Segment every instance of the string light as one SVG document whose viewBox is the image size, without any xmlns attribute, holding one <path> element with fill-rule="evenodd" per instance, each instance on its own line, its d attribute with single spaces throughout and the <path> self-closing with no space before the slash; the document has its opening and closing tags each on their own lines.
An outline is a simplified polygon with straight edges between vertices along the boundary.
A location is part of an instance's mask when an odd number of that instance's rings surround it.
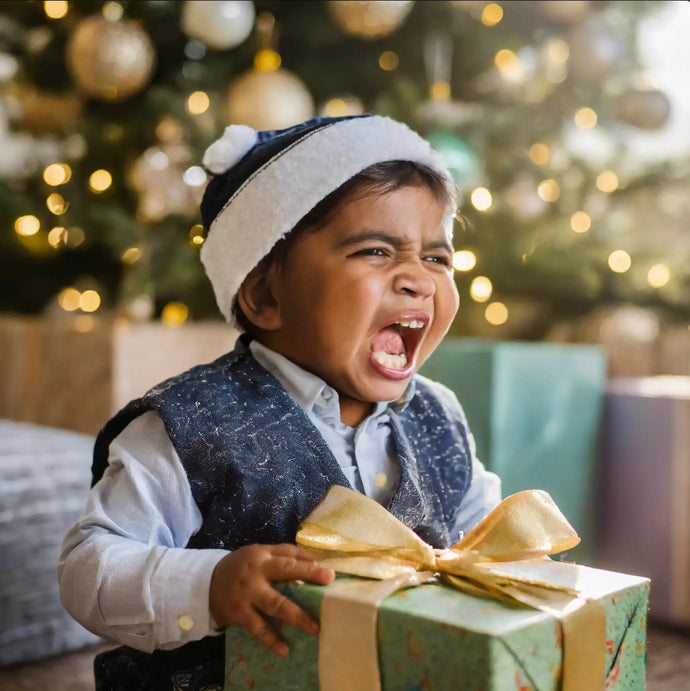
<svg viewBox="0 0 690 691">
<path fill-rule="evenodd" d="M 477 302 L 484 302 L 488 300 L 492 293 L 493 287 L 490 279 L 484 276 L 478 276 L 473 279 L 470 288 L 470 297 Z"/>
<path fill-rule="evenodd" d="M 49 231 L 47 239 L 49 244 L 53 247 L 56 248 L 66 244 L 68 235 L 66 228 L 62 227 L 54 227 Z"/>
<path fill-rule="evenodd" d="M 24 215 L 16 219 L 15 224 L 15 230 L 18 235 L 26 237 L 34 235 L 40 230 L 40 222 L 37 217 L 30 215 Z"/>
<path fill-rule="evenodd" d="M 608 261 L 609 268 L 616 273 L 625 273 L 630 269 L 632 262 L 630 255 L 624 250 L 614 250 L 609 256 Z"/>
<path fill-rule="evenodd" d="M 188 317 L 188 309 L 186 305 L 180 302 L 170 302 L 162 309 L 161 319 L 164 324 L 171 326 L 178 326 L 184 323 Z"/>
<path fill-rule="evenodd" d="M 103 4 L 102 13 L 105 19 L 112 22 L 116 22 L 120 20 L 124 13 L 124 9 L 122 5 L 118 2 L 110 1 Z"/>
<path fill-rule="evenodd" d="M 141 258 L 142 254 L 141 250 L 137 247 L 129 247 L 122 252 L 121 257 L 122 262 L 129 264 L 133 264 L 137 262 Z"/>
<path fill-rule="evenodd" d="M 198 115 L 207 111 L 210 105 L 210 100 L 208 94 L 203 91 L 196 91 L 189 95 L 186 105 L 188 112 L 193 115 Z"/>
<path fill-rule="evenodd" d="M 508 49 L 501 49 L 495 54 L 494 61 L 495 65 L 502 71 L 509 70 L 515 65 L 518 60 L 517 55 L 512 51 Z"/>
<path fill-rule="evenodd" d="M 203 226 L 200 224 L 195 224 L 191 229 L 189 235 L 191 243 L 196 246 L 202 245 L 204 241 L 203 230 Z"/>
<path fill-rule="evenodd" d="M 560 198 L 561 192 L 560 187 L 556 181 L 552 179 L 547 179 L 540 182 L 537 188 L 537 195 L 543 200 L 549 202 L 554 202 Z"/>
<path fill-rule="evenodd" d="M 479 211 L 486 211 L 492 206 L 492 196 L 489 190 L 484 187 L 478 187 L 473 190 L 470 197 L 472 205 Z"/>
<path fill-rule="evenodd" d="M 380 68 L 385 71 L 393 71 L 398 68 L 399 64 L 399 58 L 398 54 L 393 51 L 388 50 L 382 53 L 379 58 L 378 63 Z"/>
<path fill-rule="evenodd" d="M 95 312 L 99 307 L 101 303 L 101 299 L 98 292 L 90 289 L 83 292 L 79 298 L 79 308 L 85 312 Z"/>
<path fill-rule="evenodd" d="M 486 26 L 493 26 L 499 23 L 503 17 L 503 9 L 498 3 L 490 3 L 483 8 L 481 16 L 481 22 Z"/>
<path fill-rule="evenodd" d="M 99 169 L 92 173 L 89 179 L 89 186 L 92 191 L 96 193 L 100 193 L 108 189 L 112 183 L 112 176 L 107 170 Z"/>
<path fill-rule="evenodd" d="M 570 225 L 572 230 L 577 233 L 586 233 L 591 227 L 591 217 L 584 211 L 577 211 L 570 217 Z"/>
<path fill-rule="evenodd" d="M 67 211 L 69 204 L 60 193 L 51 193 L 46 200 L 46 205 L 50 212 L 56 215 L 62 215 Z"/>
<path fill-rule="evenodd" d="M 47 17 L 51 19 L 59 19 L 65 16 L 69 10 L 69 6 L 67 0 L 47 0 L 43 3 L 44 7 L 44 11 Z"/>
<path fill-rule="evenodd" d="M 598 119 L 597 113 L 592 108 L 584 107 L 577 111 L 574 117 L 575 124 L 582 129 L 590 129 L 596 126 Z"/>
<path fill-rule="evenodd" d="M 327 101 L 323 109 L 323 114 L 328 117 L 342 117 L 348 115 L 348 107 L 344 100 L 340 98 L 332 98 Z"/>
<path fill-rule="evenodd" d="M 464 272 L 471 270 L 475 266 L 477 261 L 476 256 L 472 251 L 466 250 L 455 251 L 453 255 L 453 266 L 455 270 Z"/>
<path fill-rule="evenodd" d="M 596 181 L 596 185 L 599 190 L 606 193 L 613 193 L 619 186 L 619 179 L 616 173 L 610 170 L 605 170 L 598 175 Z"/>
<path fill-rule="evenodd" d="M 81 294 L 79 291 L 72 287 L 68 287 L 61 291 L 58 296 L 58 304 L 63 310 L 71 312 L 79 309 L 79 305 Z"/>
<path fill-rule="evenodd" d="M 650 286 L 654 288 L 660 288 L 666 285 L 670 281 L 671 275 L 669 268 L 663 264 L 656 264 L 649 269 L 647 276 L 647 280 Z"/>
<path fill-rule="evenodd" d="M 85 239 L 85 235 L 84 231 L 80 228 L 75 226 L 70 228 L 67 232 L 67 236 L 66 243 L 70 246 L 75 247 L 81 245 Z"/>
<path fill-rule="evenodd" d="M 508 310 L 505 304 L 501 302 L 492 302 L 487 306 L 484 314 L 486 319 L 490 324 L 498 326 L 504 324 L 508 319 Z"/>
<path fill-rule="evenodd" d="M 536 142 L 529 149 L 530 158 L 534 164 L 542 166 L 547 164 L 550 159 L 550 151 L 548 146 L 544 143 L 540 142 Z"/>
<path fill-rule="evenodd" d="M 61 163 L 53 163 L 46 167 L 43 172 L 43 178 L 46 183 L 51 186 L 57 186 L 68 182 L 71 177 L 72 172 L 69 165 Z"/>
<path fill-rule="evenodd" d="M 450 99 L 451 93 L 451 87 L 449 81 L 437 80 L 432 83 L 430 87 L 430 99 L 437 101 L 446 101 Z"/>
<path fill-rule="evenodd" d="M 550 60 L 555 63 L 563 63 L 567 61 L 569 57 L 570 51 L 569 45 L 563 39 L 553 39 L 548 42 L 547 49 L 547 55 Z"/>
</svg>

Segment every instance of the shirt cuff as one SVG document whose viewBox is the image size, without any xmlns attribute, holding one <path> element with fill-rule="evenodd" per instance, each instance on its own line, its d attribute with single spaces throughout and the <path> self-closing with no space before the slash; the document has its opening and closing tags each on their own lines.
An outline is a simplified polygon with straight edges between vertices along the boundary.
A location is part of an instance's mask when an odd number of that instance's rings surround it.
<svg viewBox="0 0 690 691">
<path fill-rule="evenodd" d="M 213 549 L 188 549 L 170 548 L 167 552 L 151 580 L 151 588 L 156 594 L 155 602 L 160 603 L 159 610 L 155 612 L 154 635 L 161 649 L 175 647 L 193 640 L 198 640 L 208 635 L 217 635 L 217 628 L 211 617 L 209 603 L 209 593 L 212 574 L 219 561 L 230 552 L 225 550 Z"/>
</svg>

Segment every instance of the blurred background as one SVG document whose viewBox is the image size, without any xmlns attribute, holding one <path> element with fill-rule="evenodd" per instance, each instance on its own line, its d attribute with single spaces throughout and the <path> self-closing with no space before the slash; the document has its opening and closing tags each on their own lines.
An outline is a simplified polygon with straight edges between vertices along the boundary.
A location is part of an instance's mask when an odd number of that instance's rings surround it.
<svg viewBox="0 0 690 691">
<path fill-rule="evenodd" d="M 456 266 L 462 306 L 452 332 L 457 334 L 536 340 L 627 340 L 645 342 L 685 337 L 690 319 L 690 241 L 686 232 L 690 207 L 690 90 L 688 86 L 690 11 L 685 2 L 193 2 L 3 2 L 0 13 L 0 309 L 5 312 L 157 320 L 170 324 L 217 317 L 216 307 L 197 255 L 202 241 L 198 203 L 207 178 L 199 165 L 204 148 L 230 123 L 244 123 L 258 129 L 280 129 L 317 114 L 338 115 L 371 111 L 401 119 L 420 131 L 444 155 L 463 194 L 462 212 L 468 222 L 456 230 Z"/>
<path fill-rule="evenodd" d="M 690 178 L 690 3 L 679 1 L 262 1 L 3 1 L 0 10 L 0 419 L 0 546 L 21 569 L 0 575 L 0 609 L 10 612 L 0 633 L 0 667 L 76 649 L 95 639 L 67 619 L 57 600 L 53 571 L 61 537 L 84 503 L 93 436 L 113 412 L 163 378 L 231 349 L 236 334 L 222 322 L 198 256 L 203 237 L 198 205 L 208 178 L 200 165 L 204 149 L 232 122 L 263 129 L 281 129 L 316 115 L 378 113 L 398 118 L 418 130 L 445 157 L 461 192 L 461 220 L 456 224 L 454 265 L 461 306 L 449 337 L 423 371 L 453 387 L 466 410 L 483 462 L 503 476 L 505 492 L 536 486 L 548 489 L 584 538 L 578 561 L 653 577 L 651 617 L 664 625 L 690 627 Z M 687 635 L 670 636 L 657 627 L 652 690 L 690 689 L 690 656 Z M 82 663 L 83 685 L 57 685 L 49 667 L 45 682 L 11 677 L 8 688 L 90 688 L 90 660 Z M 33 573 L 42 579 L 34 599 L 20 599 Z M 19 516 L 32 535 L 16 530 Z"/>
</svg>

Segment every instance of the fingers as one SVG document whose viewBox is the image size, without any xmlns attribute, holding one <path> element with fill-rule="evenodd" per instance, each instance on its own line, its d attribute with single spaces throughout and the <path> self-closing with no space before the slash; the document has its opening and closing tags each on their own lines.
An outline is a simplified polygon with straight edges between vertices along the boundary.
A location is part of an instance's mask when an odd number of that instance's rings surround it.
<svg viewBox="0 0 690 691">
<path fill-rule="evenodd" d="M 279 657 L 286 657 L 289 653 L 289 647 L 285 642 L 279 639 L 277 635 L 271 628 L 268 623 L 261 615 L 254 611 L 251 611 L 243 625 L 250 635 L 255 637 L 267 648 L 271 650 Z"/>
<path fill-rule="evenodd" d="M 318 634 L 319 630 L 318 623 L 296 604 L 278 591 L 270 587 L 262 591 L 261 595 L 256 602 L 256 607 L 266 614 L 279 619 L 301 629 L 307 633 L 314 635 Z"/>
<path fill-rule="evenodd" d="M 266 562 L 263 570 L 266 577 L 269 581 L 302 580 L 324 585 L 330 584 L 335 579 L 335 574 L 333 570 L 318 566 L 312 559 L 304 559 L 288 556 L 275 556 Z"/>
</svg>

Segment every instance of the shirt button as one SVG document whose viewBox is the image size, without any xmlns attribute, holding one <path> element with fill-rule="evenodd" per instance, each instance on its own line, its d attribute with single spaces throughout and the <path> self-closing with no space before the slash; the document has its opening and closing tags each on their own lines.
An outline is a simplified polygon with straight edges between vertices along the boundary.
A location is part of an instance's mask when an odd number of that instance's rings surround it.
<svg viewBox="0 0 690 691">
<path fill-rule="evenodd" d="M 178 617 L 177 621 L 180 628 L 185 631 L 190 631 L 194 626 L 194 619 L 190 616 L 185 614 Z"/>
</svg>

